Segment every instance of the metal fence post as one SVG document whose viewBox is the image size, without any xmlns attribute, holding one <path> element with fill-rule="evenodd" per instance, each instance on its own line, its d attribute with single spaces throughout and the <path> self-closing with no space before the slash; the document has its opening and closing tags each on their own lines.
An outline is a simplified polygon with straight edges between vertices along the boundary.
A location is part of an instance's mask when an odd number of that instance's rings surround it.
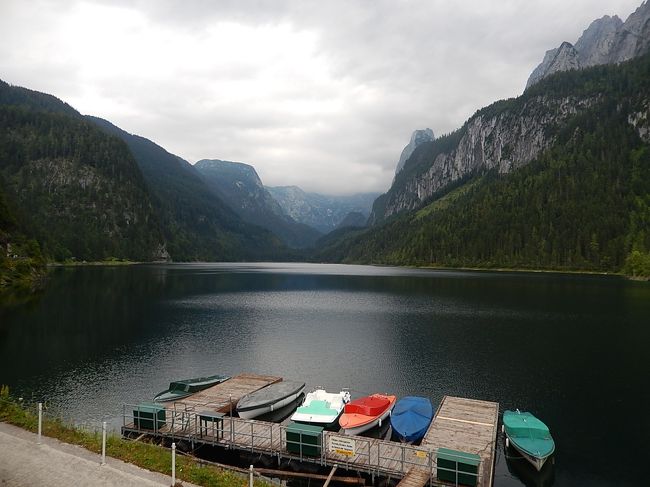
<svg viewBox="0 0 650 487">
<path fill-rule="evenodd" d="M 173 443 L 172 444 L 172 486 L 175 486 L 176 482 L 175 462 L 176 458 L 176 446 L 175 442 Z"/>
<path fill-rule="evenodd" d="M 38 435 L 37 444 L 41 444 L 42 436 L 42 417 L 43 405 L 40 401 L 38 404 Z"/>
<path fill-rule="evenodd" d="M 254 476 L 253 469 L 253 465 L 250 465 L 249 482 L 249 487 L 253 487 L 253 474 Z"/>
<path fill-rule="evenodd" d="M 102 424 L 102 454 L 101 465 L 105 465 L 106 463 L 106 437 L 107 423 L 104 421 Z"/>
<path fill-rule="evenodd" d="M 230 443 L 231 443 L 229 447 L 232 448 L 234 443 L 234 425 L 233 421 L 232 400 L 232 394 L 230 394 L 229 397 L 229 405 L 230 413 L 229 411 L 230 431 Z"/>
</svg>

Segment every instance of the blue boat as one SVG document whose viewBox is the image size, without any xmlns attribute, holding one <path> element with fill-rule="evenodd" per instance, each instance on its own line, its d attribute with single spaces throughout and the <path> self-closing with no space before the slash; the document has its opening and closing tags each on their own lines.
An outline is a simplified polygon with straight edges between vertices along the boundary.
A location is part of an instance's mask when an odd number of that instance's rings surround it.
<svg viewBox="0 0 650 487">
<path fill-rule="evenodd" d="M 396 404 L 392 412 L 390 420 L 394 435 L 401 441 L 407 443 L 415 443 L 422 439 L 426 432 L 432 420 L 434 412 L 431 402 L 428 398 L 413 396 L 408 396 L 399 400 Z"/>
</svg>

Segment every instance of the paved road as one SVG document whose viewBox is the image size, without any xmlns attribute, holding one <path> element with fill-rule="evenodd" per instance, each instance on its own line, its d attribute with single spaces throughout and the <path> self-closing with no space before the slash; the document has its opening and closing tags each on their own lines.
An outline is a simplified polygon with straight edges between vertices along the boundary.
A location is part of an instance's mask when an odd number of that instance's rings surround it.
<svg viewBox="0 0 650 487">
<path fill-rule="evenodd" d="M 105 486 L 126 487 L 135 486 L 154 487 L 171 486 L 171 477 L 148 471 L 112 458 L 106 458 L 106 465 L 100 465 L 101 456 L 77 446 L 64 443 L 52 438 L 42 437 L 42 444 L 37 444 L 37 435 L 5 423 L 0 423 L 0 487 L 37 487 L 41 486 L 56 487 Z"/>
</svg>

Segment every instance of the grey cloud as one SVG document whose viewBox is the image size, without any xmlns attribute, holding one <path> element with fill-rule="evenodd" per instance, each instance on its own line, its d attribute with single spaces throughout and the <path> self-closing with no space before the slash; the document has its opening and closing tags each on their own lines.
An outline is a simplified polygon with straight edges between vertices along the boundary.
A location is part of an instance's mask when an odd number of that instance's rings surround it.
<svg viewBox="0 0 650 487">
<path fill-rule="evenodd" d="M 383 191 L 389 186 L 399 154 L 415 128 L 431 127 L 437 135 L 455 130 L 478 109 L 498 99 L 515 96 L 522 92 L 528 75 L 546 51 L 566 40 L 575 41 L 592 20 L 608 13 L 626 17 L 642 0 L 579 0 L 569 3 L 558 0 L 512 0 L 461 2 L 435 1 L 242 1 L 96 0 L 92 4 L 136 13 L 144 19 L 139 46 L 123 46 L 124 52 L 102 52 L 116 65 L 89 64 L 88 53 L 49 51 L 58 25 L 79 10 L 80 2 L 42 2 L 36 5 L 16 0 L 3 2 L 0 11 L 0 79 L 56 94 L 86 113 L 107 118 L 131 133 L 141 134 L 186 159 L 221 158 L 252 163 L 267 184 L 297 184 L 308 190 L 327 192 Z M 195 57 L 223 22 L 259 29 L 283 26 L 292 33 L 308 35 L 295 42 L 313 41 L 312 64 L 287 52 L 273 52 L 274 58 L 247 57 L 223 59 L 210 51 Z M 154 72 L 141 71 L 132 51 L 160 59 Z M 246 39 L 223 40 L 233 51 Z M 148 37 L 166 35 L 159 45 Z"/>
</svg>

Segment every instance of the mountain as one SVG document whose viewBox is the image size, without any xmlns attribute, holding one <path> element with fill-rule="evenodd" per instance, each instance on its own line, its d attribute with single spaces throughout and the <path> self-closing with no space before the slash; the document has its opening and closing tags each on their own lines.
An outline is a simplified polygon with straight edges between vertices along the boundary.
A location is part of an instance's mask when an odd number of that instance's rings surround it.
<svg viewBox="0 0 650 487">
<path fill-rule="evenodd" d="M 279 258 L 287 253 L 280 241 L 267 231 L 245 222 L 220 198 L 210 189 L 194 166 L 145 138 L 130 134 L 107 121 L 94 117 L 86 117 L 107 133 L 117 136 L 126 143 L 143 175 L 148 189 L 153 196 L 153 203 L 159 216 L 170 256 L 173 260 L 182 261 L 204 260 L 210 261 L 253 260 Z"/>
<path fill-rule="evenodd" d="M 432 141 L 435 139 L 434 133 L 431 129 L 427 128 L 425 129 L 415 130 L 412 135 L 409 143 L 403 149 L 396 167 L 395 174 L 399 173 L 402 169 L 407 159 L 409 159 L 412 154 L 418 146 L 425 142 Z"/>
<path fill-rule="evenodd" d="M 398 175 L 389 192 L 376 200 L 373 210 L 375 225 L 362 232 L 347 233 L 314 256 L 315 260 L 393 264 L 570 269 L 626 272 L 632 275 L 650 275 L 650 54 L 619 64 L 557 73 L 535 84 L 517 98 L 498 102 L 477 112 L 458 131 L 419 146 Z"/>
<path fill-rule="evenodd" d="M 336 229 L 348 227 L 365 227 L 367 220 L 367 216 L 360 212 L 349 212 L 345 217 L 337 226 Z"/>
<path fill-rule="evenodd" d="M 165 257 L 166 253 L 161 229 L 142 175 L 127 146 L 119 139 L 104 133 L 68 105 L 52 96 L 0 82 L 0 189 L 19 234 L 33 240 L 48 259 L 98 260 L 112 257 L 136 260 L 157 260 Z M 14 246 L 15 242 L 6 241 L 5 245 Z"/>
<path fill-rule="evenodd" d="M 304 224 L 298 223 L 286 214 L 278 203 L 263 185 L 256 171 L 252 166 L 237 162 L 204 159 L 196 163 L 194 167 L 203 177 L 209 187 L 217 194 L 245 221 L 267 229 L 279 237 L 290 247 L 299 248 L 312 246 L 321 234 L 316 230 Z"/>
<path fill-rule="evenodd" d="M 591 67 L 604 64 L 617 64 L 644 54 L 650 49 L 650 3 L 645 2 L 623 22 L 616 16 L 605 16 L 592 22 L 574 45 L 565 41 L 558 48 L 547 51 L 543 60 L 535 69 L 529 77 L 526 88 L 557 72 Z"/>
<path fill-rule="evenodd" d="M 373 202 L 379 193 L 361 193 L 348 196 L 340 196 L 324 195 L 316 193 L 309 193 L 296 186 L 285 186 L 281 187 L 267 187 L 268 190 L 286 213 L 296 221 L 310 226 L 323 233 L 327 233 L 336 228 L 349 212 L 359 212 L 364 215 L 368 215 Z"/>
</svg>

